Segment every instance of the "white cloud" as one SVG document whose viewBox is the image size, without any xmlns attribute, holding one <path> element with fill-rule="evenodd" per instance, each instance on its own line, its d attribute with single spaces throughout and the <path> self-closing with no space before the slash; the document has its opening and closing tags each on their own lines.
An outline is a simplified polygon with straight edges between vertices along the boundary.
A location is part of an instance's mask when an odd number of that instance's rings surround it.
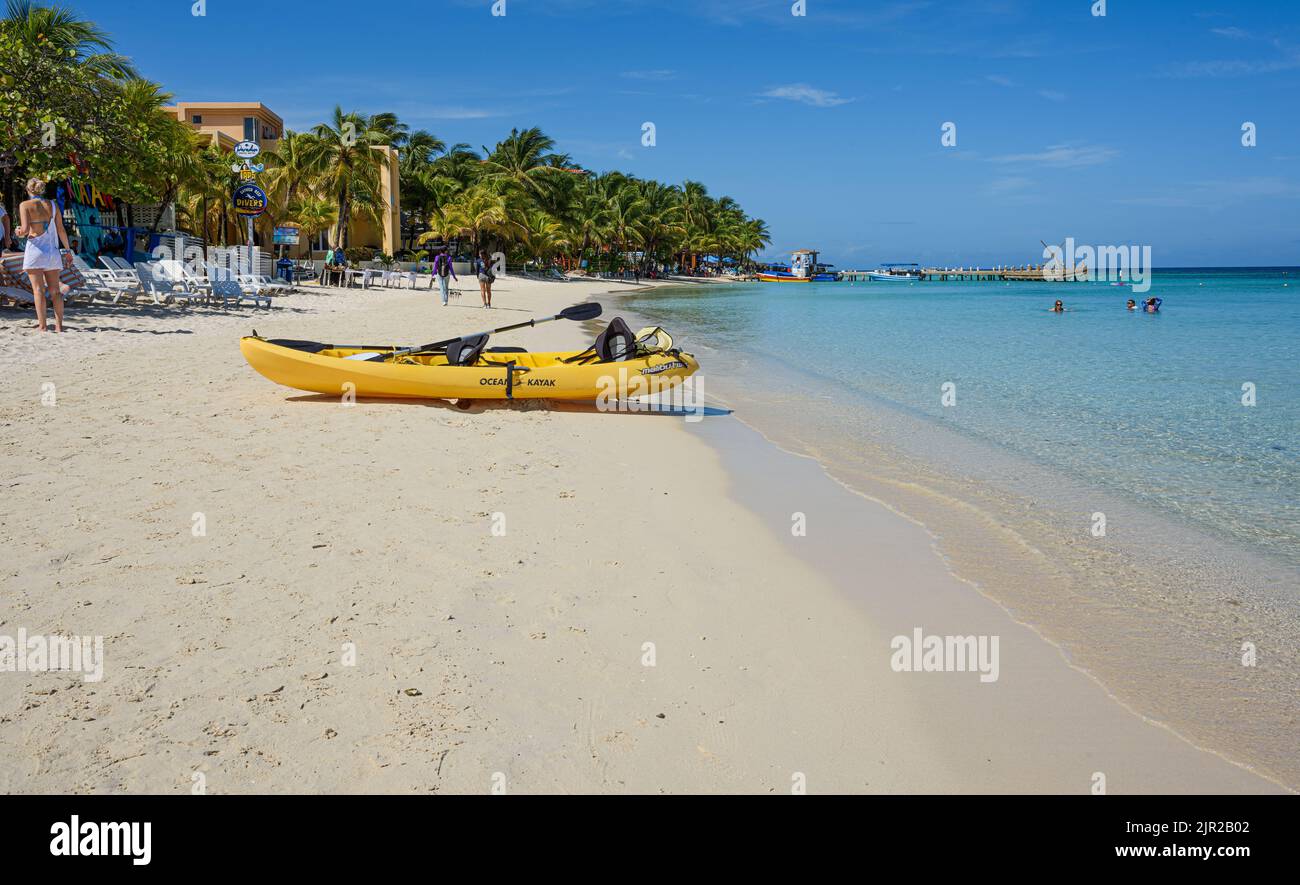
<svg viewBox="0 0 1300 885">
<path fill-rule="evenodd" d="M 1065 93 L 1053 90 L 1042 89 L 1037 92 L 1039 96 L 1051 101 L 1058 102 L 1062 102 L 1066 100 L 1067 96 Z"/>
<path fill-rule="evenodd" d="M 1053 145 L 1040 152 L 1004 155 L 992 158 L 993 162 L 1004 163 L 1027 163 L 1064 168 L 1097 165 L 1107 162 L 1120 154 L 1118 150 L 1103 146 L 1089 146 Z"/>
<path fill-rule="evenodd" d="M 1249 32 L 1234 26 L 1229 27 L 1218 27 L 1210 29 L 1213 34 L 1234 39 L 1244 39 L 1250 36 Z"/>
<path fill-rule="evenodd" d="M 806 84 L 790 84 L 771 88 L 762 94 L 763 97 L 795 101 L 818 107 L 833 107 L 851 102 L 854 99 L 841 97 L 837 93 L 825 90 L 817 89 Z"/>
<path fill-rule="evenodd" d="M 1007 77 L 1000 75 L 986 75 L 985 79 L 988 81 L 1000 86 L 1009 88 L 1016 85 L 1014 81 Z"/>
</svg>

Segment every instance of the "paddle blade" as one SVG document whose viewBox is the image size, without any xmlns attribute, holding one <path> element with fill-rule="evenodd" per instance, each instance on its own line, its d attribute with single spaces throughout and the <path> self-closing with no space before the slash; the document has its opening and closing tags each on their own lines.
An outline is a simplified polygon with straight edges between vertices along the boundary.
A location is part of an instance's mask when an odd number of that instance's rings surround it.
<svg viewBox="0 0 1300 885">
<path fill-rule="evenodd" d="M 602 314 L 603 308 L 599 303 L 587 302 L 563 309 L 556 317 L 569 320 L 582 321 L 594 319 Z"/>
</svg>

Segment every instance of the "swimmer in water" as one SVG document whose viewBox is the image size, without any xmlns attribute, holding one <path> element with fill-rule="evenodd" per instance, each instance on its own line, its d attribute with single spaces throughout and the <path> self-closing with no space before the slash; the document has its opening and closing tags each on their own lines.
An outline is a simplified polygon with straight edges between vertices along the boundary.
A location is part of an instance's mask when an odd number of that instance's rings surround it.
<svg viewBox="0 0 1300 885">
<path fill-rule="evenodd" d="M 1052 312 L 1065 312 L 1065 309 L 1062 300 L 1057 300 L 1054 305 L 1050 310 Z"/>
<path fill-rule="evenodd" d="M 1137 309 L 1137 305 L 1135 300 L 1129 299 L 1126 306 L 1128 311 L 1133 311 Z"/>
<path fill-rule="evenodd" d="M 1144 306 L 1145 312 L 1154 313 L 1158 312 L 1162 303 L 1162 299 L 1151 297 L 1145 301 Z"/>
</svg>

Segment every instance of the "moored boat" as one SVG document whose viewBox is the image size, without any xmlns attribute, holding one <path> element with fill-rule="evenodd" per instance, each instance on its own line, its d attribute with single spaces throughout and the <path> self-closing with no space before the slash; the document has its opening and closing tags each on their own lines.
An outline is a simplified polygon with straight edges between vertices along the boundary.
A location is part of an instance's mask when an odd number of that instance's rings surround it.
<svg viewBox="0 0 1300 885">
<path fill-rule="evenodd" d="M 801 283 L 814 282 L 834 282 L 840 279 L 839 274 L 830 270 L 830 265 L 821 264 L 817 260 L 819 254 L 816 250 L 800 249 L 792 253 L 790 265 L 773 265 L 769 270 L 756 273 L 758 280 L 765 282 Z"/>
<path fill-rule="evenodd" d="M 880 270 L 866 272 L 868 279 L 891 282 L 914 281 L 923 279 L 919 265 L 912 263 L 889 263 L 882 265 Z"/>
</svg>

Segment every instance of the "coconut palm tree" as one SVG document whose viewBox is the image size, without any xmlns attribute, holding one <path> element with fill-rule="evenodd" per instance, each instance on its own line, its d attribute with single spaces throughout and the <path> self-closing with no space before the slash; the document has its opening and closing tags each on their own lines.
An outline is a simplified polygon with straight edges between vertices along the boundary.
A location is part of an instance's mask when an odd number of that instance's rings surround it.
<svg viewBox="0 0 1300 885">
<path fill-rule="evenodd" d="M 286 218 L 299 225 L 304 242 L 311 243 L 318 234 L 334 225 L 337 220 L 337 207 L 331 199 L 324 197 L 307 196 L 296 200 L 287 207 Z"/>
<path fill-rule="evenodd" d="M 78 13 L 69 7 L 41 5 L 33 0 L 6 0 L 6 16 L 0 23 L 8 33 L 30 46 L 44 45 L 53 48 L 65 54 L 70 65 L 82 66 L 100 76 L 113 80 L 125 80 L 139 76 L 129 58 L 113 52 L 108 33 L 92 22 L 78 17 Z"/>
<path fill-rule="evenodd" d="M 444 208 L 442 216 L 430 220 L 430 230 L 418 239 L 421 244 L 431 242 L 437 239 L 445 240 L 455 237 L 468 236 L 476 254 L 482 246 L 485 234 L 504 233 L 512 226 L 504 197 L 485 186 L 477 185 L 462 192 Z"/>
<path fill-rule="evenodd" d="M 310 133 L 287 131 L 274 150 L 262 154 L 266 168 L 262 184 L 277 215 L 284 215 L 290 206 L 312 188 L 319 176 L 320 170 L 316 164 L 320 159 L 320 153 L 314 150 L 314 136 Z"/>
<path fill-rule="evenodd" d="M 392 115 L 384 114 L 365 117 L 355 112 L 345 113 L 337 105 L 331 122 L 319 124 L 312 129 L 313 140 L 307 147 L 305 161 L 320 174 L 319 186 L 335 199 L 338 213 L 336 230 L 332 245 L 346 248 L 348 244 L 348 226 L 354 204 L 365 205 L 371 212 L 380 203 L 381 172 L 387 159 L 374 146 L 390 144 L 394 134 Z"/>
<path fill-rule="evenodd" d="M 539 128 L 534 127 L 521 131 L 515 129 L 491 151 L 484 148 L 486 158 L 483 162 L 483 172 L 487 179 L 499 185 L 516 187 L 541 199 L 552 185 L 552 179 L 561 168 L 548 163 L 548 154 L 554 146 L 554 140 L 543 134 Z"/>
</svg>

